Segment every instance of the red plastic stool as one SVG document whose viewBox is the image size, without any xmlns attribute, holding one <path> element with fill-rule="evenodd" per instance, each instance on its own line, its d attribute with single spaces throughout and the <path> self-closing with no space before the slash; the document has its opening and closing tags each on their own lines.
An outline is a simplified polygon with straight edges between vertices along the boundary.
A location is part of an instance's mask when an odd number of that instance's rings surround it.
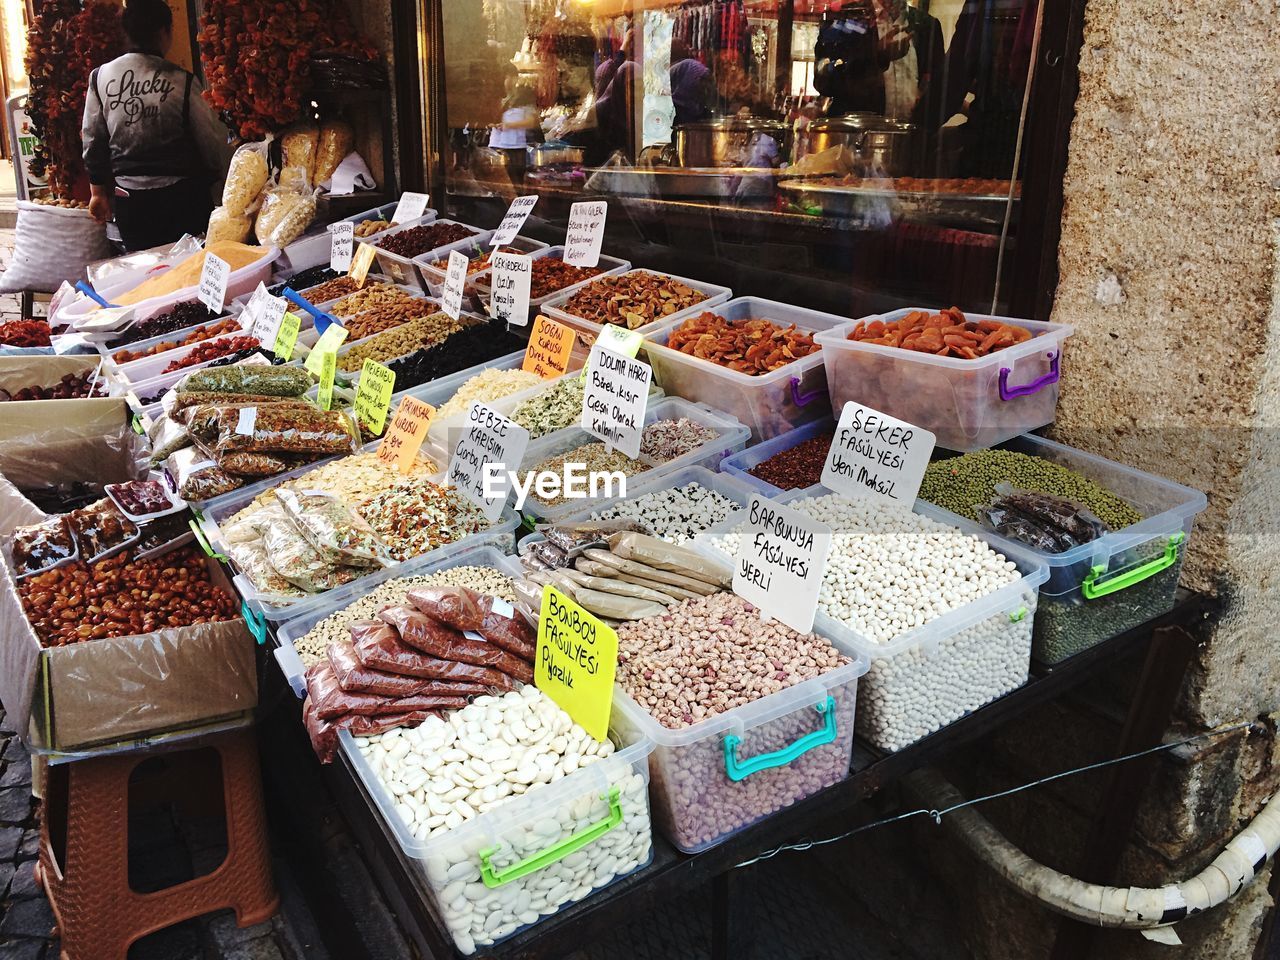
<svg viewBox="0 0 1280 960">
<path fill-rule="evenodd" d="M 129 946 L 141 937 L 196 916 L 231 908 L 241 928 L 266 921 L 278 910 L 279 900 L 272 882 L 256 745 L 250 729 L 209 736 L 196 747 L 186 744 L 77 761 L 50 768 L 43 807 L 38 878 L 46 892 L 59 927 L 63 960 L 126 960 Z M 222 804 L 226 820 L 227 856 L 213 872 L 156 892 L 140 893 L 131 888 L 129 880 L 128 822 L 132 773 L 142 764 L 158 758 L 178 773 L 182 784 L 163 793 L 163 799 L 206 806 L 218 797 L 200 796 L 199 787 L 212 773 L 214 753 L 221 764 Z"/>
</svg>

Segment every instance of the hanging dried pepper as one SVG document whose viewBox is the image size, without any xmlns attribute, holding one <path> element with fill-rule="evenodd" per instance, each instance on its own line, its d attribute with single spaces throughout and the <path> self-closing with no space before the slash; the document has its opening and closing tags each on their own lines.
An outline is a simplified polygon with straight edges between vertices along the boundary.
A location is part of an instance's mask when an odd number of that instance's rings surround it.
<svg viewBox="0 0 1280 960">
<path fill-rule="evenodd" d="M 94 68 L 122 54 L 127 47 L 121 24 L 121 7 L 112 0 L 88 0 L 82 9 L 79 0 L 44 0 L 29 29 L 25 65 L 30 78 L 29 115 L 40 144 L 33 162 L 33 173 L 47 176 L 55 196 L 71 199 L 84 172 L 80 132 L 89 75 Z"/>
<path fill-rule="evenodd" d="M 233 131 L 247 139 L 258 139 L 299 119 L 310 84 L 310 64 L 313 57 L 326 51 L 371 60 L 379 56 L 375 47 L 355 30 L 340 0 L 294 0 L 288 3 L 265 0 L 206 0 L 198 37 L 206 80 L 205 97 Z"/>
</svg>

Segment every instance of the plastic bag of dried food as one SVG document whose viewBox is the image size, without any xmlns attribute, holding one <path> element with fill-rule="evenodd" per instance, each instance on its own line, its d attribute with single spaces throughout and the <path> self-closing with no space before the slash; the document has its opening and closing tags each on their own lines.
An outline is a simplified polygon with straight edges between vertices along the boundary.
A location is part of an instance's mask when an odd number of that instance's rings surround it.
<svg viewBox="0 0 1280 960">
<path fill-rule="evenodd" d="M 210 443 L 216 442 L 219 433 L 220 415 L 226 410 L 237 410 L 264 405 L 262 401 L 247 401 L 243 402 L 217 402 L 188 406 L 175 413 L 174 417 L 185 423 L 190 434 L 195 440 Z M 290 404 L 303 409 L 312 408 L 303 400 L 275 398 L 267 398 L 265 404 Z"/>
<path fill-rule="evenodd" d="M 281 137 L 281 163 L 283 168 L 300 167 L 308 185 L 315 166 L 320 129 L 314 122 L 306 121 L 291 126 Z"/>
<path fill-rule="evenodd" d="M 512 589 L 516 597 L 516 608 L 529 623 L 537 623 L 540 615 L 543 585 L 529 578 L 513 580 Z"/>
<path fill-rule="evenodd" d="M 185 426 L 167 416 L 161 416 L 152 423 L 147 432 L 151 445 L 150 461 L 153 466 L 161 463 L 173 453 L 191 444 L 191 438 Z"/>
<path fill-rule="evenodd" d="M 403 713 L 421 710 L 450 710 L 465 706 L 467 701 L 463 696 L 414 695 L 398 699 L 363 693 L 350 693 L 342 689 L 330 664 L 326 660 L 309 667 L 305 674 L 308 696 L 318 717 L 323 720 L 331 720 L 344 714 L 369 715 Z"/>
<path fill-rule="evenodd" d="M 227 471 L 238 476 L 258 478 L 278 475 L 289 471 L 303 464 L 305 460 L 298 458 L 265 453 L 235 452 L 220 455 L 217 459 L 220 466 Z"/>
<path fill-rule="evenodd" d="M 314 169 L 312 173 L 312 185 L 318 187 L 332 178 L 334 172 L 342 161 L 354 148 L 354 132 L 350 124 L 340 120 L 327 120 L 322 123 L 320 128 Z"/>
<path fill-rule="evenodd" d="M 194 447 L 188 447 L 172 453 L 165 462 L 165 468 L 180 496 L 189 502 L 204 501 L 239 488 L 243 485 L 243 481 L 219 467 L 215 460 L 202 451 Z"/>
<path fill-rule="evenodd" d="M 316 491 L 282 489 L 277 491 L 277 497 L 294 523 L 321 554 L 333 563 L 364 567 L 389 566 L 392 561 L 385 547 L 369 524 L 355 513 L 339 498 L 330 494 Z"/>
<path fill-rule="evenodd" d="M 437 711 L 416 710 L 409 712 L 374 716 L 354 715 L 342 720 L 342 726 L 348 730 L 352 736 L 369 737 L 397 728 L 414 728 L 429 718 L 442 715 Z"/>
<path fill-rule="evenodd" d="M 531 543 L 527 541 L 520 546 L 522 564 L 530 569 L 543 571 L 562 568 L 569 565 L 573 562 L 564 550 L 547 540 L 541 540 Z"/>
<path fill-rule="evenodd" d="M 608 539 L 610 551 L 619 557 L 662 570 L 683 574 L 698 580 L 726 589 L 732 586 L 733 573 L 730 564 L 720 562 L 688 548 L 679 546 L 649 535 L 631 532 L 612 534 Z"/>
<path fill-rule="evenodd" d="M 464 587 L 454 586 L 428 586 L 412 589 L 405 595 L 408 602 L 428 616 L 457 630 L 479 630 L 491 605 L 482 602 L 493 598 L 483 596 Z"/>
<path fill-rule="evenodd" d="M 273 193 L 268 196 L 277 199 L 275 215 L 264 235 L 261 223 L 256 229 L 260 243 L 282 249 L 293 243 L 303 235 L 315 218 L 317 210 L 316 198 L 309 194 L 289 193 Z"/>
<path fill-rule="evenodd" d="M 244 216 L 256 203 L 268 180 L 269 174 L 267 159 L 268 142 L 242 144 L 235 152 L 231 159 L 223 189 L 222 206 L 235 216 Z"/>
<path fill-rule="evenodd" d="M 328 764 L 334 759 L 339 745 L 339 727 L 335 724 L 320 719 L 309 698 L 303 703 L 303 720 L 314 752 L 321 763 Z"/>
<path fill-rule="evenodd" d="M 211 244 L 221 241 L 245 242 L 253 228 L 253 219 L 248 215 L 232 213 L 227 207 L 220 206 L 211 211 L 206 232 L 206 243 Z"/>
<path fill-rule="evenodd" d="M 522 660 L 532 663 L 535 657 L 537 636 L 536 632 L 518 613 L 512 605 L 497 598 L 488 597 L 492 605 L 478 631 L 485 639 Z"/>
<path fill-rule="evenodd" d="M 591 548 L 575 561 L 575 567 L 590 575 L 605 576 L 617 576 L 625 574 L 662 584 L 670 584 L 704 596 L 719 592 L 719 587 L 683 573 L 676 573 L 631 560 L 625 559 L 605 549 Z"/>
<path fill-rule="evenodd" d="M 989 504 L 975 506 L 975 515 L 988 527 L 1003 535 L 1048 553 L 1060 553 L 1096 539 L 1109 531 L 1109 526 L 1080 503 L 1063 497 L 1018 490 L 1006 482 L 995 486 L 996 495 Z"/>
<path fill-rule="evenodd" d="M 280 576 L 308 593 L 319 593 L 349 582 L 365 571 L 330 563 L 317 551 L 291 521 L 281 506 L 272 506 L 253 514 L 249 521 L 262 537 L 263 547 L 272 566 Z"/>
<path fill-rule="evenodd" d="M 478 666 L 491 667 L 524 683 L 532 682 L 532 670 L 529 665 L 486 640 L 474 640 L 408 606 L 392 606 L 379 611 L 378 618 L 396 628 L 403 643 L 434 657 Z"/>
<path fill-rule="evenodd" d="M 140 528 L 126 517 L 110 499 L 104 498 L 83 508 L 72 511 L 66 515 L 67 523 L 77 543 L 80 558 L 87 563 L 92 563 L 136 541 L 140 534 Z"/>
<path fill-rule="evenodd" d="M 620 518 L 610 520 L 590 521 L 579 523 L 546 523 L 536 525 L 536 530 L 544 535 L 547 541 L 573 557 L 588 547 L 605 545 L 608 537 L 616 533 L 630 531 L 647 532 L 643 525 L 633 520 Z"/>
<path fill-rule="evenodd" d="M 247 520 L 222 529 L 226 553 L 240 571 L 247 577 L 259 594 L 259 599 L 288 601 L 306 596 L 305 592 L 281 576 L 272 565 L 260 535 Z"/>
<path fill-rule="evenodd" d="M 615 578 L 592 576 L 577 570 L 567 568 L 561 573 L 576 583 L 589 589 L 669 605 L 679 602 L 679 598 L 661 591 Z"/>
<path fill-rule="evenodd" d="M 172 407 L 169 412 L 169 417 L 186 424 L 190 415 L 188 411 L 194 407 L 232 403 L 246 404 L 280 402 L 306 402 L 278 396 L 218 392 L 188 391 L 186 392 L 175 392 Z"/>
<path fill-rule="evenodd" d="M 40 523 L 14 528 L 10 548 L 15 574 L 20 577 L 50 569 L 78 557 L 78 551 L 65 516 L 52 516 Z"/>
<path fill-rule="evenodd" d="M 518 683 L 512 678 L 496 669 L 446 660 L 424 654 L 401 642 L 395 629 L 381 620 L 353 622 L 350 627 L 352 645 L 357 657 L 366 668 L 426 679 L 475 682 L 502 691 L 514 690 Z"/>
<path fill-rule="evenodd" d="M 486 693 L 488 688 L 479 682 L 424 679 L 369 669 L 362 664 L 350 641 L 330 643 L 326 655 L 340 686 L 345 692 L 376 694 L 384 697 L 397 698 L 412 696 L 439 696 L 472 697 Z"/>
<path fill-rule="evenodd" d="M 310 406 L 268 404 L 221 411 L 218 418 L 219 428 L 214 450 L 219 455 L 237 451 L 246 452 L 323 455 L 358 452 L 357 430 L 348 416 L 340 411 L 326 411 Z"/>
<path fill-rule="evenodd" d="M 559 590 L 570 596 L 580 605 L 589 611 L 603 617 L 616 620 L 638 620 L 664 613 L 667 609 L 663 604 L 648 600 L 633 598 L 591 589 L 573 581 L 562 571 L 549 574 L 552 584 Z"/>
<path fill-rule="evenodd" d="M 266 395 L 272 397 L 299 397 L 308 391 L 313 384 L 310 374 L 302 367 L 259 365 L 204 368 L 191 372 L 175 387 L 179 393 L 201 392 Z"/>
</svg>

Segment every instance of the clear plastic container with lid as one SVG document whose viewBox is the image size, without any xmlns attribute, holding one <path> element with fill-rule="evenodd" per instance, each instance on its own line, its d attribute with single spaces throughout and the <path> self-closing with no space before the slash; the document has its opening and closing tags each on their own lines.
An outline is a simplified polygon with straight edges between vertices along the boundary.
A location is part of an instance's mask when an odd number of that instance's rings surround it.
<svg viewBox="0 0 1280 960">
<path fill-rule="evenodd" d="M 433 265 L 440 261 L 447 261 L 450 253 L 456 250 L 465 254 L 470 260 L 492 252 L 488 238 L 482 243 L 471 237 L 447 246 L 429 256 L 422 256 L 414 258 L 422 278 L 433 296 L 441 296 L 446 278 L 447 269 Z M 534 254 L 546 249 L 548 244 L 518 235 L 508 244 L 504 245 L 511 252 L 523 254 Z M 488 265 L 480 269 L 469 271 L 468 280 L 464 294 L 480 293 L 474 279 L 480 275 L 489 273 Z"/>
<path fill-rule="evenodd" d="M 664 323 L 646 335 L 644 349 L 656 379 L 668 394 L 712 404 L 750 427 L 753 441 L 760 442 L 830 413 L 822 354 L 819 350 L 760 376 L 749 375 L 667 347 L 670 334 L 687 319 Z M 710 311 L 732 322 L 763 318 L 784 326 L 794 324 L 798 329 L 815 334 L 845 323 L 847 319 L 755 297 L 740 297 L 718 305 Z"/>
<path fill-rule="evenodd" d="M 430 250 L 411 256 L 404 256 L 384 249 L 381 245 L 390 237 L 416 227 L 435 224 L 445 224 L 464 227 L 474 232 L 471 236 L 464 238 L 464 242 L 486 243 L 492 234 L 492 230 L 482 230 L 471 225 L 433 216 L 429 219 L 415 220 L 380 233 L 370 241 L 374 247 L 379 271 L 398 283 L 427 293 L 428 289 L 419 269 L 418 262 L 419 257 L 433 259 L 440 250 L 454 247 L 458 241 L 440 245 Z"/>
<path fill-rule="evenodd" d="M 543 296 L 534 296 L 531 289 L 530 310 L 531 321 L 546 303 L 554 299 L 575 290 L 601 276 L 620 274 L 629 269 L 631 264 L 627 261 L 601 254 L 597 265 L 599 272 L 591 277 L 573 284 L 569 284 Z M 478 272 L 473 278 L 478 292 L 483 300 L 487 302 L 490 292 L 490 270 Z M 532 252 L 532 258 L 537 259 L 544 257 L 555 259 L 563 259 L 564 245 L 556 245 Z"/>
<path fill-rule="evenodd" d="M 686 418 L 715 432 L 715 436 L 692 450 L 664 463 L 654 461 L 643 454 L 637 459 L 649 468 L 627 478 L 629 483 L 634 478 L 666 475 L 686 466 L 701 465 L 711 468 L 717 467 L 724 457 L 744 447 L 748 440 L 749 432 L 745 426 L 718 410 L 677 397 L 666 396 L 648 403 L 645 419 L 646 425 L 662 420 Z M 578 425 L 557 431 L 530 443 L 520 468 L 521 473 L 537 469 L 543 463 L 587 444 L 601 442 Z M 531 491 L 522 509 L 523 514 L 541 521 L 557 520 L 582 506 L 582 499 L 568 499 L 553 505 L 543 502 Z"/>
<path fill-rule="evenodd" d="M 970 321 L 995 320 L 1031 331 L 1031 339 L 974 360 L 937 356 L 908 349 L 848 340 L 857 323 L 850 322 L 816 337 L 821 345 L 831 392 L 831 409 L 839 412 L 847 401 L 855 401 L 935 433 L 938 447 L 965 452 L 988 447 L 1054 421 L 1064 340 L 1074 331 L 1069 325 L 969 313 Z M 859 320 L 893 322 L 917 311 L 936 313 L 933 309 L 913 307 Z"/>
<path fill-rule="evenodd" d="M 836 423 L 832 417 L 826 416 L 765 441 L 751 446 L 725 459 L 719 467 L 722 471 L 733 476 L 748 486 L 758 491 L 764 496 L 772 498 L 788 492 L 764 480 L 752 475 L 749 471 L 766 461 L 807 441 L 834 431 Z M 804 488 L 806 492 L 821 489 L 821 483 Z"/>
<path fill-rule="evenodd" d="M 379 236 L 387 230 L 392 229 L 391 219 L 399 203 L 393 202 L 364 211 L 335 222 L 349 222 L 358 227 L 363 222 L 373 220 L 380 220 L 385 222 L 386 226 L 363 237 L 355 238 L 357 242 L 370 240 Z M 437 211 L 431 208 L 426 208 L 421 217 L 412 222 L 417 223 L 429 223 L 437 218 Z M 334 224 L 329 224 L 325 229 L 331 232 Z"/>
<path fill-rule="evenodd" d="M 885 751 L 897 751 L 1024 684 L 1029 676 L 1032 633 L 1039 589 L 1049 576 L 1046 564 L 1031 554 L 970 527 L 963 530 L 975 535 L 1016 565 L 1020 578 L 883 643 L 876 643 L 847 624 L 824 613 L 820 605 L 815 621 L 815 631 L 847 644 L 870 668 L 862 680 L 856 732 L 869 743 Z M 955 516 L 918 500 L 913 512 L 956 528 Z M 744 513 L 730 518 L 699 539 L 709 550 L 720 535 L 731 531 L 743 521 Z M 809 496 L 827 496 L 830 492 L 820 487 L 816 492 L 796 491 L 775 499 L 788 505 Z"/>
<path fill-rule="evenodd" d="M 743 829 L 847 777 L 851 758 L 859 677 L 867 672 L 868 659 L 847 640 L 816 623 L 815 631 L 853 661 L 762 698 L 678 730 L 666 728 L 616 684 L 613 710 L 627 725 L 656 744 L 651 760 L 653 813 L 662 832 L 682 851 L 695 854 L 726 840 Z"/>
<path fill-rule="evenodd" d="M 654 319 L 644 325 L 634 328 L 635 332 L 643 334 L 656 329 L 664 323 L 678 321 L 714 308 L 730 299 L 732 292 L 730 288 L 654 270 L 636 268 L 614 275 L 620 279 L 643 274 L 665 278 L 684 284 L 705 295 L 706 299 L 694 305 Z M 582 340 L 593 340 L 603 327 L 602 323 L 575 315 L 568 307 L 568 301 L 587 290 L 601 278 L 595 278 L 574 289 L 560 292 L 547 300 L 542 306 L 542 313 L 586 335 Z"/>
<path fill-rule="evenodd" d="M 300 699 L 306 696 L 305 665 L 298 655 L 295 643 L 309 633 L 318 623 L 344 610 L 382 584 L 394 580 L 427 575 L 462 566 L 478 566 L 489 567 L 514 578 L 522 575 L 522 569 L 517 559 L 493 544 L 460 543 L 373 573 L 359 581 L 329 591 L 322 596 L 322 601 L 292 612 L 289 618 L 279 623 L 274 633 L 280 645 L 275 652 L 276 659 L 291 688 Z"/>
<path fill-rule="evenodd" d="M 1207 507 L 1207 498 L 1201 492 L 1166 479 L 1028 433 L 1004 444 L 1002 448 L 1035 456 L 1070 469 L 1125 500 L 1143 516 L 1141 521 L 1059 554 L 1050 554 L 1008 539 L 978 524 L 974 519 L 937 508 L 953 525 L 987 535 L 998 550 L 1021 549 L 1047 565 L 1048 579 L 1041 589 L 1033 655 L 1037 661 L 1052 665 L 1169 610 L 1173 604 L 1183 561 L 1196 516 Z"/>
<path fill-rule="evenodd" d="M 420 840 L 411 829 L 412 808 L 387 789 L 350 735 L 341 733 L 341 751 L 377 807 L 383 824 L 420 873 L 439 916 L 463 956 L 505 940 L 650 864 L 653 856 L 648 794 L 650 741 L 626 723 L 616 708 L 610 734 L 615 752 L 543 786 L 525 792 L 443 833 Z"/>
</svg>

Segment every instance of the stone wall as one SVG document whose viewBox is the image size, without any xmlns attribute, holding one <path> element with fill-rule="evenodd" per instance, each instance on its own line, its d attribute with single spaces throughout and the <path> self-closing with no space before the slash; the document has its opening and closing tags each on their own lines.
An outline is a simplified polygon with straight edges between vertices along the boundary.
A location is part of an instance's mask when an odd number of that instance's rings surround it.
<svg viewBox="0 0 1280 960">
<path fill-rule="evenodd" d="M 1223 4 L 1209 0 L 1088 0 L 1076 117 L 1072 127 L 1059 260 L 1061 273 L 1053 320 L 1072 324 L 1055 438 L 1182 482 L 1209 494 L 1209 509 L 1199 518 L 1182 573 L 1185 585 L 1218 594 L 1224 606 L 1193 669 L 1177 719 L 1183 733 L 1262 717 L 1273 732 L 1280 705 L 1280 657 L 1274 639 L 1280 613 L 1280 470 L 1280 220 L 1280 47 L 1276 3 Z M 1162 757 L 1116 883 L 1154 886 L 1193 875 L 1280 785 L 1280 756 L 1273 736 L 1236 737 Z M 1119 734 L 1120 702 L 1092 693 L 1031 716 L 1020 730 L 1008 731 L 971 764 L 947 769 L 969 795 L 1034 778 L 1096 757 Z M 934 842 L 934 863 L 974 907 L 966 938 L 974 957 L 1046 957 L 1058 920 L 1042 908 L 1018 897 L 953 846 Z M 1040 860 L 1070 872 L 1104 781 L 1092 775 L 1020 795 L 984 811 L 1014 841 Z M 1262 877 L 1230 904 L 1179 926 L 1186 958 L 1246 960 L 1271 902 Z M 1131 960 L 1170 954 L 1132 933 L 1107 933 L 1098 940 L 1098 957 Z"/>
</svg>

